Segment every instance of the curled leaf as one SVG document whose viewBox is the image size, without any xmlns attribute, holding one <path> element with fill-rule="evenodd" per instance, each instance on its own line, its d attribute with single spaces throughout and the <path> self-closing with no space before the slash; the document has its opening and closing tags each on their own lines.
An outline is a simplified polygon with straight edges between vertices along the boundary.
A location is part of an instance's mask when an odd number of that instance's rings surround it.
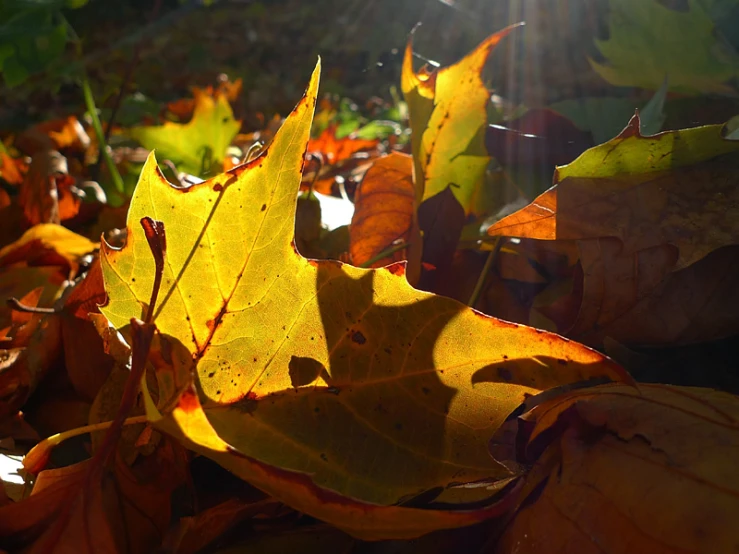
<svg viewBox="0 0 739 554">
<path fill-rule="evenodd" d="M 739 397 L 713 390 L 659 385 L 641 385 L 637 388 L 617 384 L 573 391 L 545 402 L 507 425 L 495 437 L 493 453 L 502 461 L 534 466 L 526 478 L 525 491 L 516 515 L 497 546 L 497 552 L 648 552 L 729 552 L 739 547 L 739 533 L 732 523 L 739 508 L 739 480 L 734 470 L 739 442 Z"/>
</svg>

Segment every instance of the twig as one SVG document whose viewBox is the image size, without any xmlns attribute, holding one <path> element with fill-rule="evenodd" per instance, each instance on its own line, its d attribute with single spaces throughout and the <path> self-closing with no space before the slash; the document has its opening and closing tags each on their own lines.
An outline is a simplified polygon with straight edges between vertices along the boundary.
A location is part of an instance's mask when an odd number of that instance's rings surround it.
<svg viewBox="0 0 739 554">
<path fill-rule="evenodd" d="M 497 236 L 492 250 L 488 256 L 483 267 L 468 304 L 470 307 L 474 307 L 479 299 L 481 293 L 488 274 L 503 244 L 502 237 Z"/>
<path fill-rule="evenodd" d="M 7 304 L 12 310 L 25 313 L 40 314 L 57 314 L 61 311 L 53 308 L 49 308 L 29 306 L 24 304 L 14 297 L 6 299 Z"/>
<path fill-rule="evenodd" d="M 409 246 L 409 243 L 405 241 L 401 241 L 401 242 L 386 249 L 375 256 L 366 261 L 358 266 L 361 268 L 370 268 L 374 263 L 399 251 Z"/>
</svg>

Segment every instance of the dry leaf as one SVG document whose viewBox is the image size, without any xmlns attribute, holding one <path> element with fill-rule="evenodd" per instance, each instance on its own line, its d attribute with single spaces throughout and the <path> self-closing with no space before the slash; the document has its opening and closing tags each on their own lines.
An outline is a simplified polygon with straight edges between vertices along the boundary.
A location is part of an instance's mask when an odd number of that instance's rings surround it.
<svg viewBox="0 0 739 554">
<path fill-rule="evenodd" d="M 375 260 L 369 267 L 378 268 L 409 258 L 410 249 L 406 248 L 380 259 L 375 258 L 399 241 L 416 245 L 414 251 L 421 252 L 421 239 L 416 216 L 415 190 L 412 179 L 412 158 L 405 154 L 393 153 L 375 161 L 370 169 L 365 175 L 355 196 L 355 210 L 349 230 L 350 236 L 349 252 L 352 264 L 362 266 L 371 260 Z M 417 267 L 420 263 L 419 259 L 414 261 Z"/>
<path fill-rule="evenodd" d="M 607 385 L 578 390 L 548 400 L 517 419 L 510 420 L 494 438 L 493 455 L 502 461 L 534 466 L 526 478 L 525 493 L 513 522 L 507 526 L 496 552 L 573 552 L 584 553 L 620 552 L 681 553 L 729 552 L 739 548 L 739 531 L 733 523 L 739 508 L 739 479 L 735 470 L 739 448 L 739 397 L 708 389 L 654 385 L 625 386 Z"/>
</svg>

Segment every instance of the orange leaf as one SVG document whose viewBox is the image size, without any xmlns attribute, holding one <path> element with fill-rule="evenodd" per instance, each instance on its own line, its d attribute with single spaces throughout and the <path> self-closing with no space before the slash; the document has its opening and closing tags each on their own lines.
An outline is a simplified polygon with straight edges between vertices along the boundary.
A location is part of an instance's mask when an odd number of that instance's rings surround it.
<svg viewBox="0 0 739 554">
<path fill-rule="evenodd" d="M 32 225 L 43 223 L 59 223 L 75 216 L 79 210 L 80 199 L 70 190 L 74 183 L 74 179 L 68 175 L 67 160 L 59 152 L 52 150 L 42 150 L 33 156 L 28 172 L 20 188 L 19 203 L 28 222 Z"/>
<path fill-rule="evenodd" d="M 349 251 L 353 265 L 361 266 L 373 259 L 399 241 L 408 243 L 415 242 L 420 253 L 420 234 L 416 220 L 415 192 L 412 177 L 412 159 L 408 154 L 392 153 L 377 160 L 365 175 L 355 196 L 355 209 L 350 228 Z M 406 258 L 406 248 L 374 262 L 368 267 L 381 267 Z"/>
<path fill-rule="evenodd" d="M 23 177 L 28 168 L 26 164 L 20 159 L 11 158 L 6 152 L 0 152 L 0 160 L 3 164 L 0 164 L 0 176 L 11 185 L 20 185 L 23 181 L 24 177 Z"/>
<path fill-rule="evenodd" d="M 43 471 L 39 474 L 31 496 L 19 502 L 0 507 L 0 547 L 32 554 L 44 554 L 50 552 L 74 552 L 88 554 L 128 552 L 134 554 L 152 552 L 158 547 L 170 523 L 171 494 L 183 481 L 180 447 L 165 440 L 154 455 L 146 457 L 130 469 L 117 458 L 113 468 L 106 469 L 92 459 L 59 469 Z"/>
<path fill-rule="evenodd" d="M 333 165 L 346 160 L 361 151 L 374 149 L 379 144 L 378 140 L 355 139 L 350 136 L 339 139 L 336 136 L 337 124 L 332 124 L 316 139 L 309 140 L 307 150 L 308 153 L 319 154 L 323 155 L 326 164 Z"/>
</svg>

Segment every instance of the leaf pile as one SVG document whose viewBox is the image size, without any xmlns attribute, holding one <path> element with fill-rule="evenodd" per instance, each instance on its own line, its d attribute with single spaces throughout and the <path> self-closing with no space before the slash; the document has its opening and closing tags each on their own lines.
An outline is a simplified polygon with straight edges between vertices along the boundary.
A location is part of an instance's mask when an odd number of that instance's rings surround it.
<svg viewBox="0 0 739 554">
<path fill-rule="evenodd" d="M 653 12 L 705 39 L 710 30 L 696 1 L 680 13 L 651 0 L 630 8 L 630 24 L 613 11 L 611 39 L 598 45 L 608 60 L 598 69 L 608 80 L 658 89 L 617 135 L 583 122 L 571 106 L 517 106 L 494 94 L 496 53 L 526 30 L 515 25 L 493 34 L 454 65 L 416 68 L 410 39 L 404 54 L 400 83 L 404 99 L 362 107 L 319 93 L 320 59 L 295 110 L 250 129 L 238 104 L 243 82 L 224 79 L 123 126 L 66 115 L 5 136 L 0 151 L 0 288 L 7 303 L 0 313 L 0 461 L 23 455 L 22 480 L 0 474 L 0 549 L 11 552 L 221 552 L 242 551 L 481 552 L 727 552 L 739 548 L 737 455 L 739 403 L 733 338 L 739 333 L 737 194 L 739 150 L 734 123 L 706 125 L 659 132 L 676 93 L 727 92 L 728 70 L 686 63 L 686 73 L 706 72 L 702 81 L 676 73 L 654 82 L 632 82 L 648 59 L 627 53 L 629 36 L 660 43 L 649 51 L 657 58 L 671 55 L 669 32 L 639 27 Z M 700 361 L 700 378 L 687 380 L 685 366 Z"/>
</svg>

